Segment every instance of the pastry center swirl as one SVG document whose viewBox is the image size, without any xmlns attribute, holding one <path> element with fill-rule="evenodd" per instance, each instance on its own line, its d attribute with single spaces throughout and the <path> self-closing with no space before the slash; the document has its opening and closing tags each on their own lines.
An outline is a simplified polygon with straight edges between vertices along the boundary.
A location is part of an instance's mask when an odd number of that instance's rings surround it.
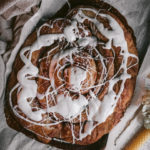
<svg viewBox="0 0 150 150">
<path fill-rule="evenodd" d="M 86 72 L 85 70 L 79 67 L 73 66 L 71 67 L 67 67 L 69 68 L 65 69 L 66 83 L 68 87 L 66 88 L 70 89 L 69 88 L 73 90 L 78 92 L 78 91 L 82 90 L 83 84 L 85 83 L 83 83 L 87 77 Z M 67 78 L 68 76 L 68 80 Z"/>
<path fill-rule="evenodd" d="M 88 93 L 88 92 L 95 83 L 97 75 L 96 65 L 94 60 L 88 53 L 84 52 L 79 52 L 81 53 L 77 53 L 69 55 L 66 57 L 61 58 L 60 60 L 56 57 L 52 59 L 51 64 L 49 68 L 49 76 L 51 80 L 54 80 L 54 89 L 55 87 L 57 88 L 61 85 L 59 84 L 64 84 L 64 87 L 71 92 L 80 94 L 84 94 Z"/>
</svg>

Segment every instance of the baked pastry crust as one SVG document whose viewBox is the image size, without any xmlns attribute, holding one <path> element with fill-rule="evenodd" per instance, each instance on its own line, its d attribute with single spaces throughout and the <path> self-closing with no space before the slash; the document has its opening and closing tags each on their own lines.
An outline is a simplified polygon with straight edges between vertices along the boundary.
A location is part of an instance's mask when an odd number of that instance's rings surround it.
<svg viewBox="0 0 150 150">
<path fill-rule="evenodd" d="M 57 143 L 62 142 L 83 145 L 88 145 L 97 141 L 110 131 L 120 120 L 130 101 L 133 94 L 138 68 L 138 63 L 137 52 L 135 44 L 135 39 L 132 31 L 122 15 L 110 5 L 100 1 L 88 1 L 88 5 L 79 5 L 78 7 L 79 2 L 72 1 L 71 4 L 75 7 L 68 14 L 65 19 L 52 19 L 30 35 L 27 39 L 16 57 L 12 70 L 7 83 L 6 99 L 5 110 L 6 118 L 8 125 L 16 130 L 20 131 L 31 137 L 33 137 L 44 143 Z M 81 100 L 85 102 L 86 109 L 85 109 L 75 117 L 72 111 L 73 119 L 69 115 L 69 113 L 61 114 L 61 110 L 56 113 L 51 108 L 49 113 L 41 116 L 43 120 L 36 120 L 21 109 L 23 107 L 16 107 L 20 101 L 20 96 L 23 88 L 14 88 L 20 79 L 18 75 L 20 71 L 26 64 L 20 56 L 23 49 L 32 45 L 38 40 L 39 36 L 46 35 L 59 34 L 59 39 L 64 31 L 69 32 L 71 31 L 67 27 L 72 28 L 75 23 L 78 31 L 78 38 L 94 40 L 92 42 L 87 44 L 83 43 L 77 39 L 73 39 L 66 34 L 60 41 L 56 38 L 55 42 L 46 46 L 42 46 L 34 51 L 32 52 L 31 61 L 33 65 L 39 68 L 39 78 L 34 76 L 30 77 L 30 74 L 25 74 L 31 78 L 29 79 L 35 81 L 38 86 L 37 90 L 39 94 L 45 94 L 53 79 L 55 88 L 59 88 L 65 81 L 65 85 L 60 88 L 55 96 L 56 104 L 52 101 L 51 94 L 48 100 L 48 105 L 46 97 L 40 99 L 37 95 L 31 103 L 32 111 L 39 111 L 40 109 L 47 109 L 47 105 L 54 108 L 58 104 L 59 95 L 64 95 L 63 100 L 65 100 L 65 91 L 68 91 L 73 101 L 80 101 L 80 95 L 86 97 L 86 100 Z M 106 99 L 106 95 L 110 94 L 109 89 L 110 85 L 113 84 L 112 89 L 111 89 L 115 94 L 113 101 L 112 112 L 105 116 L 103 121 L 101 114 L 91 117 L 91 111 L 89 102 L 93 99 L 98 106 L 98 112 L 101 108 L 100 105 L 104 106 L 107 111 L 107 104 L 103 105 Z M 114 20 L 119 26 L 123 33 L 125 41 L 118 42 L 114 36 L 114 40 L 110 39 L 111 33 L 108 37 L 104 35 L 95 24 L 94 19 L 103 25 L 105 30 L 109 32 L 113 31 L 114 27 L 111 21 Z M 61 49 L 66 49 L 66 52 L 71 51 L 77 44 L 81 52 L 78 51 L 72 54 L 73 64 L 69 64 L 61 73 L 59 69 L 67 63 L 65 60 L 66 57 L 71 60 L 69 52 L 65 57 L 61 57 Z M 73 69 L 73 75 L 81 71 L 82 75 L 85 74 L 85 78 L 79 83 L 83 85 L 78 90 L 78 85 L 72 84 L 71 77 L 72 79 L 71 70 Z M 95 49 L 93 47 L 97 47 L 96 48 L 104 59 L 96 59 L 97 54 Z M 127 49 L 122 49 L 121 45 L 115 46 L 127 42 Z M 25 55 L 28 59 L 30 55 L 29 50 L 25 51 Z M 62 75 L 63 73 L 63 81 L 61 81 L 57 74 Z M 87 131 L 92 122 L 92 129 L 89 133 Z M 48 116 L 53 117 L 54 120 L 47 119 Z M 114 79 L 118 81 L 114 84 L 111 82 Z M 94 99 L 91 93 L 93 93 L 96 98 Z M 56 68 L 56 67 L 59 62 L 60 67 Z M 104 73 L 102 73 L 104 69 L 108 70 Z M 110 40 L 112 40 L 108 47 L 107 46 Z M 60 57 L 53 58 L 59 54 Z M 30 96 L 27 102 L 31 101 Z M 93 46 L 95 41 L 99 41 Z M 123 75 L 129 77 L 122 78 Z M 88 70 L 86 73 L 82 70 Z M 51 93 L 54 90 L 49 89 Z M 87 72 L 91 72 L 89 76 Z M 49 56 L 49 51 L 52 56 Z M 84 15 L 86 19 L 82 18 Z M 76 17 L 77 22 L 74 21 Z M 110 96 L 110 103 L 112 98 Z M 51 81 L 47 80 L 48 77 Z M 46 78 L 40 78 L 41 76 Z M 55 126 L 54 122 L 57 122 Z M 116 34 L 117 32 L 112 33 Z"/>
</svg>

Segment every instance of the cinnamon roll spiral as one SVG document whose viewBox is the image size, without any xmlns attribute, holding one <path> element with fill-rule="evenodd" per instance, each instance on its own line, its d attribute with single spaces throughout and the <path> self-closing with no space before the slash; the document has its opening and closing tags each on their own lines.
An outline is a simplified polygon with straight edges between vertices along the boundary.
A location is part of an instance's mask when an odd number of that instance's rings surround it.
<svg viewBox="0 0 150 150">
<path fill-rule="evenodd" d="M 7 106 L 11 108 L 11 112 L 14 118 L 20 126 L 31 132 L 41 141 L 48 143 L 54 140 L 58 140 L 75 144 L 84 145 L 90 144 L 95 142 L 108 132 L 118 123 L 129 103 L 133 94 L 138 67 L 138 61 L 137 52 L 132 34 L 130 29 L 116 14 L 115 10 L 100 9 L 87 6 L 78 6 L 70 11 L 65 18 L 61 18 L 50 20 L 49 22 L 45 23 L 28 37 L 18 54 L 14 63 L 11 75 L 8 80 L 7 94 L 8 100 Z"/>
</svg>

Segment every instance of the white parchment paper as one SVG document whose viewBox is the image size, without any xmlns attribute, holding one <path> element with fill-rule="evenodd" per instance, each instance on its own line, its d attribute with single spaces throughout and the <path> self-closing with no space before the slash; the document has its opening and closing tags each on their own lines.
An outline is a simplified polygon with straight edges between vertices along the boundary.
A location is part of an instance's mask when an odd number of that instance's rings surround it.
<svg viewBox="0 0 150 150">
<path fill-rule="evenodd" d="M 131 26 L 134 31 L 137 41 L 137 46 L 139 54 L 140 62 L 141 63 L 148 48 L 148 46 L 150 42 L 150 9 L 150 0 L 105 0 L 103 1 L 107 2 L 112 5 L 119 10 L 121 14 L 125 16 L 127 20 L 129 25 Z M 42 144 L 34 140 L 27 137 L 21 133 L 19 133 L 15 131 L 8 127 L 5 120 L 5 116 L 3 111 L 4 93 L 4 82 L 5 64 L 1 55 L 0 56 L 0 109 L 0 150 L 55 150 L 57 149 L 48 145 Z M 23 29 L 25 32 L 27 27 L 29 27 L 25 36 L 23 33 L 21 34 L 22 38 L 21 39 L 26 38 L 34 25 L 35 24 L 43 17 L 49 15 L 49 17 L 54 15 L 66 2 L 66 0 L 42 0 L 41 6 L 38 12 L 28 21 Z M 0 36 L 0 54 L 6 53 L 5 52 L 5 46 L 6 48 L 5 42 L 7 38 L 10 38 L 11 35 L 7 37 L 6 31 L 3 35 L 1 33 Z M 127 111 L 130 112 L 128 113 L 133 112 L 132 105 Z M 139 123 L 139 127 L 142 123 L 141 120 L 139 121 L 135 121 L 136 125 Z M 121 149 L 121 146 L 119 146 L 114 149 L 117 150 Z M 18 46 L 18 50 L 21 43 L 22 41 L 20 40 Z M 9 22 L 5 25 L 9 26 Z"/>
</svg>

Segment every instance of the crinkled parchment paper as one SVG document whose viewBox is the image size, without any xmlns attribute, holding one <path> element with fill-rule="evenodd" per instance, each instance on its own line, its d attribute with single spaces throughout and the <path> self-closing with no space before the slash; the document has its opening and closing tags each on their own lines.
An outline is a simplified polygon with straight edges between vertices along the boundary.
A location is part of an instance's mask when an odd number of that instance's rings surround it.
<svg viewBox="0 0 150 150">
<path fill-rule="evenodd" d="M 43 18 L 48 15 L 49 17 L 54 15 L 68 0 L 42 0 L 41 5 L 39 4 L 40 0 L 32 0 L 32 3 L 28 0 L 25 6 L 20 0 L 16 0 L 16 2 L 10 4 L 4 7 L 0 7 L 0 98 L 0 150 L 55 150 L 57 149 L 48 145 L 42 144 L 34 140 L 29 138 L 24 135 L 13 130 L 7 126 L 3 109 L 4 95 L 4 76 L 6 68 L 5 68 L 7 60 L 7 56 L 9 56 L 9 53 L 5 54 L 5 49 L 9 46 L 9 42 L 12 40 L 11 25 L 11 17 L 22 14 L 29 11 L 35 5 L 37 4 L 41 7 L 35 11 L 37 11 L 24 26 L 23 30 L 25 34 L 21 34 L 22 39 L 27 37 L 29 33 L 42 17 Z M 112 5 L 119 10 L 121 14 L 125 16 L 127 20 L 129 25 L 131 26 L 134 31 L 136 38 L 137 44 L 137 48 L 139 53 L 140 63 L 141 64 L 144 58 L 146 52 L 150 43 L 150 1 L 148 0 L 103 0 L 107 2 Z M 141 68 L 137 81 L 135 96 L 130 106 L 127 110 L 125 116 L 117 126 L 111 131 L 106 149 L 109 150 L 111 146 L 111 150 L 118 150 L 122 149 L 123 145 L 129 140 L 136 131 L 135 129 L 130 136 L 130 134 L 136 126 L 137 130 L 142 126 L 142 121 L 140 111 L 138 111 L 140 106 L 138 102 L 138 99 L 140 95 L 138 91 L 140 91 L 141 85 L 140 87 L 141 78 L 143 70 Z M 132 121 L 130 129 L 127 127 Z M 18 46 L 22 44 L 20 39 Z M 15 11 L 12 15 L 11 11 Z"/>
</svg>

